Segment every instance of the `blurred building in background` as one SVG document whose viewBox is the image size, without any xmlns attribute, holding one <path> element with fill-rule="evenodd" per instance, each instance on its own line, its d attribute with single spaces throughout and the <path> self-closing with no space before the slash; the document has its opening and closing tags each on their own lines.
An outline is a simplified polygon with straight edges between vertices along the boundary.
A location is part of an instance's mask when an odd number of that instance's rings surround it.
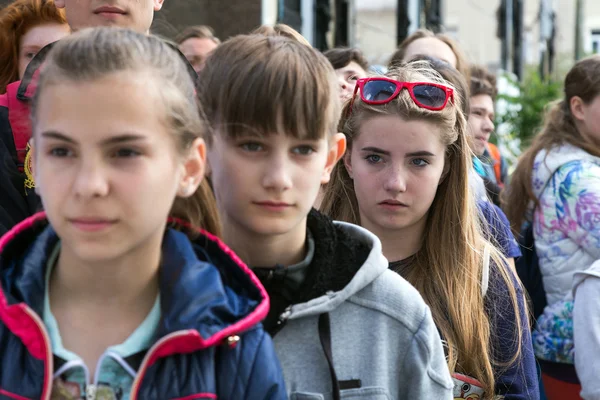
<svg viewBox="0 0 600 400">
<path fill-rule="evenodd" d="M 473 62 L 519 74 L 526 64 L 541 64 L 542 71 L 551 71 L 558 60 L 574 61 L 576 57 L 600 51 L 600 0 L 343 0 L 166 0 L 162 11 L 157 13 L 152 32 L 171 38 L 187 26 L 203 24 L 213 26 L 218 37 L 225 39 L 236 34 L 247 33 L 261 24 L 286 23 L 298 30 L 317 48 L 322 49 L 337 46 L 356 46 L 362 49 L 373 64 L 385 64 L 401 39 L 421 26 L 447 33 L 458 41 Z M 6 0 L 0 0 L 0 7 L 11 2 Z"/>
<path fill-rule="evenodd" d="M 600 0 L 485 0 L 447 0 L 442 3 L 443 26 L 442 31 L 453 37 L 460 43 L 470 59 L 474 62 L 489 66 L 493 69 L 502 68 L 516 72 L 513 63 L 515 57 L 520 58 L 523 64 L 538 64 L 550 53 L 556 58 L 574 60 L 576 55 L 577 37 L 579 32 L 580 56 L 596 52 L 600 54 Z M 385 63 L 396 47 L 396 12 L 402 0 L 356 0 L 356 45 L 362 48 L 372 62 Z M 507 45 L 507 65 L 503 65 L 503 40 L 506 36 L 506 29 L 510 30 L 509 37 L 512 45 Z M 508 5 L 513 16 L 507 25 L 507 17 L 504 11 Z M 429 2 L 420 0 L 408 3 L 415 3 L 421 8 Z M 579 18 L 576 10 L 579 3 Z M 519 7 L 522 11 L 518 16 Z M 522 30 L 518 32 L 519 24 Z M 412 30 L 417 28 L 411 25 Z"/>
</svg>

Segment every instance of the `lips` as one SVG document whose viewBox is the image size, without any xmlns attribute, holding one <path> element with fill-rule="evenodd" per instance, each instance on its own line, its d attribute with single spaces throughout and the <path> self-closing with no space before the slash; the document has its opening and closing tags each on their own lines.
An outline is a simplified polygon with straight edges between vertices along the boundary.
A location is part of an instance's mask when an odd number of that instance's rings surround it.
<svg viewBox="0 0 600 400">
<path fill-rule="evenodd" d="M 105 15 L 124 15 L 128 13 L 124 10 L 120 8 L 112 6 L 101 6 L 94 10 L 95 15 L 96 14 Z"/>
<path fill-rule="evenodd" d="M 75 218 L 69 219 L 69 222 L 77 229 L 84 232 L 96 232 L 105 230 L 116 224 L 117 220 L 103 218 L 93 217 L 79 217 Z"/>
<path fill-rule="evenodd" d="M 385 200 L 379 203 L 378 204 L 382 207 L 388 209 L 395 210 L 404 208 L 408 207 L 408 205 L 402 202 L 392 199 L 388 199 L 390 200 Z"/>
<path fill-rule="evenodd" d="M 293 205 L 288 203 L 276 201 L 257 201 L 259 202 L 254 202 L 254 204 L 262 208 L 272 211 L 282 211 L 287 209 L 293 206 Z"/>
</svg>

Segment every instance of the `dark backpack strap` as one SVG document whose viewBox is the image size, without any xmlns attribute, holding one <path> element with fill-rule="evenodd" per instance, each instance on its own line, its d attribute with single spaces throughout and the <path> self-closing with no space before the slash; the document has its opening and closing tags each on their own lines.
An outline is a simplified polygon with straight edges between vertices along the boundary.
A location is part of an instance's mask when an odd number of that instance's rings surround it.
<svg viewBox="0 0 600 400">
<path fill-rule="evenodd" d="M 341 398 L 340 387 L 335 370 L 333 363 L 331 340 L 330 322 L 330 318 L 328 313 L 324 313 L 319 316 L 318 325 L 319 335 L 321 344 L 327 360 L 329 367 L 332 384 L 333 400 L 340 400 Z"/>
<path fill-rule="evenodd" d="M 543 283 L 543 279 L 535 246 L 533 230 L 533 225 L 529 222 L 523 230 L 519 238 L 519 245 L 521 250 L 522 256 L 516 260 L 515 264 L 517 273 L 527 293 L 532 304 L 533 315 L 536 320 L 540 316 L 547 305 L 546 293 Z"/>
</svg>

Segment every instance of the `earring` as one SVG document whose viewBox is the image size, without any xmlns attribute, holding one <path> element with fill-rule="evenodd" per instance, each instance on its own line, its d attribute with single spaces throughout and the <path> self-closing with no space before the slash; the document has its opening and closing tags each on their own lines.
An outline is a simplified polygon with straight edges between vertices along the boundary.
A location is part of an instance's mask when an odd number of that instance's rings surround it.
<svg viewBox="0 0 600 400">
<path fill-rule="evenodd" d="M 191 196 L 194 192 L 194 190 L 193 186 L 189 185 L 182 187 L 180 192 L 182 197 L 187 197 Z"/>
</svg>

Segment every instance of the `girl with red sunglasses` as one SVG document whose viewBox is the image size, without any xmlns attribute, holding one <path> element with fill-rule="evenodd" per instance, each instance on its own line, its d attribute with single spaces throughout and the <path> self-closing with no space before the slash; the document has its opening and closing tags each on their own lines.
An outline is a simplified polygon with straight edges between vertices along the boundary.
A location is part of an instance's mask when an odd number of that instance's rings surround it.
<svg viewBox="0 0 600 400">
<path fill-rule="evenodd" d="M 361 225 L 377 235 L 382 242 L 384 255 L 391 261 L 389 267 L 415 286 L 431 308 L 434 320 L 445 344 L 448 364 L 455 381 L 454 397 L 487 399 L 499 395 L 507 399 L 539 399 L 529 332 L 527 328 L 527 312 L 521 287 L 501 252 L 485 238 L 479 227 L 474 196 L 469 189 L 468 176 L 472 167 L 467 139 L 466 121 L 461 109 L 461 97 L 425 62 L 413 62 L 391 71 L 384 77 L 367 78 L 358 82 L 354 97 L 343 114 L 339 129 L 347 136 L 348 150 L 333 172 L 331 181 L 326 188 L 321 209 L 332 218 Z"/>
</svg>

